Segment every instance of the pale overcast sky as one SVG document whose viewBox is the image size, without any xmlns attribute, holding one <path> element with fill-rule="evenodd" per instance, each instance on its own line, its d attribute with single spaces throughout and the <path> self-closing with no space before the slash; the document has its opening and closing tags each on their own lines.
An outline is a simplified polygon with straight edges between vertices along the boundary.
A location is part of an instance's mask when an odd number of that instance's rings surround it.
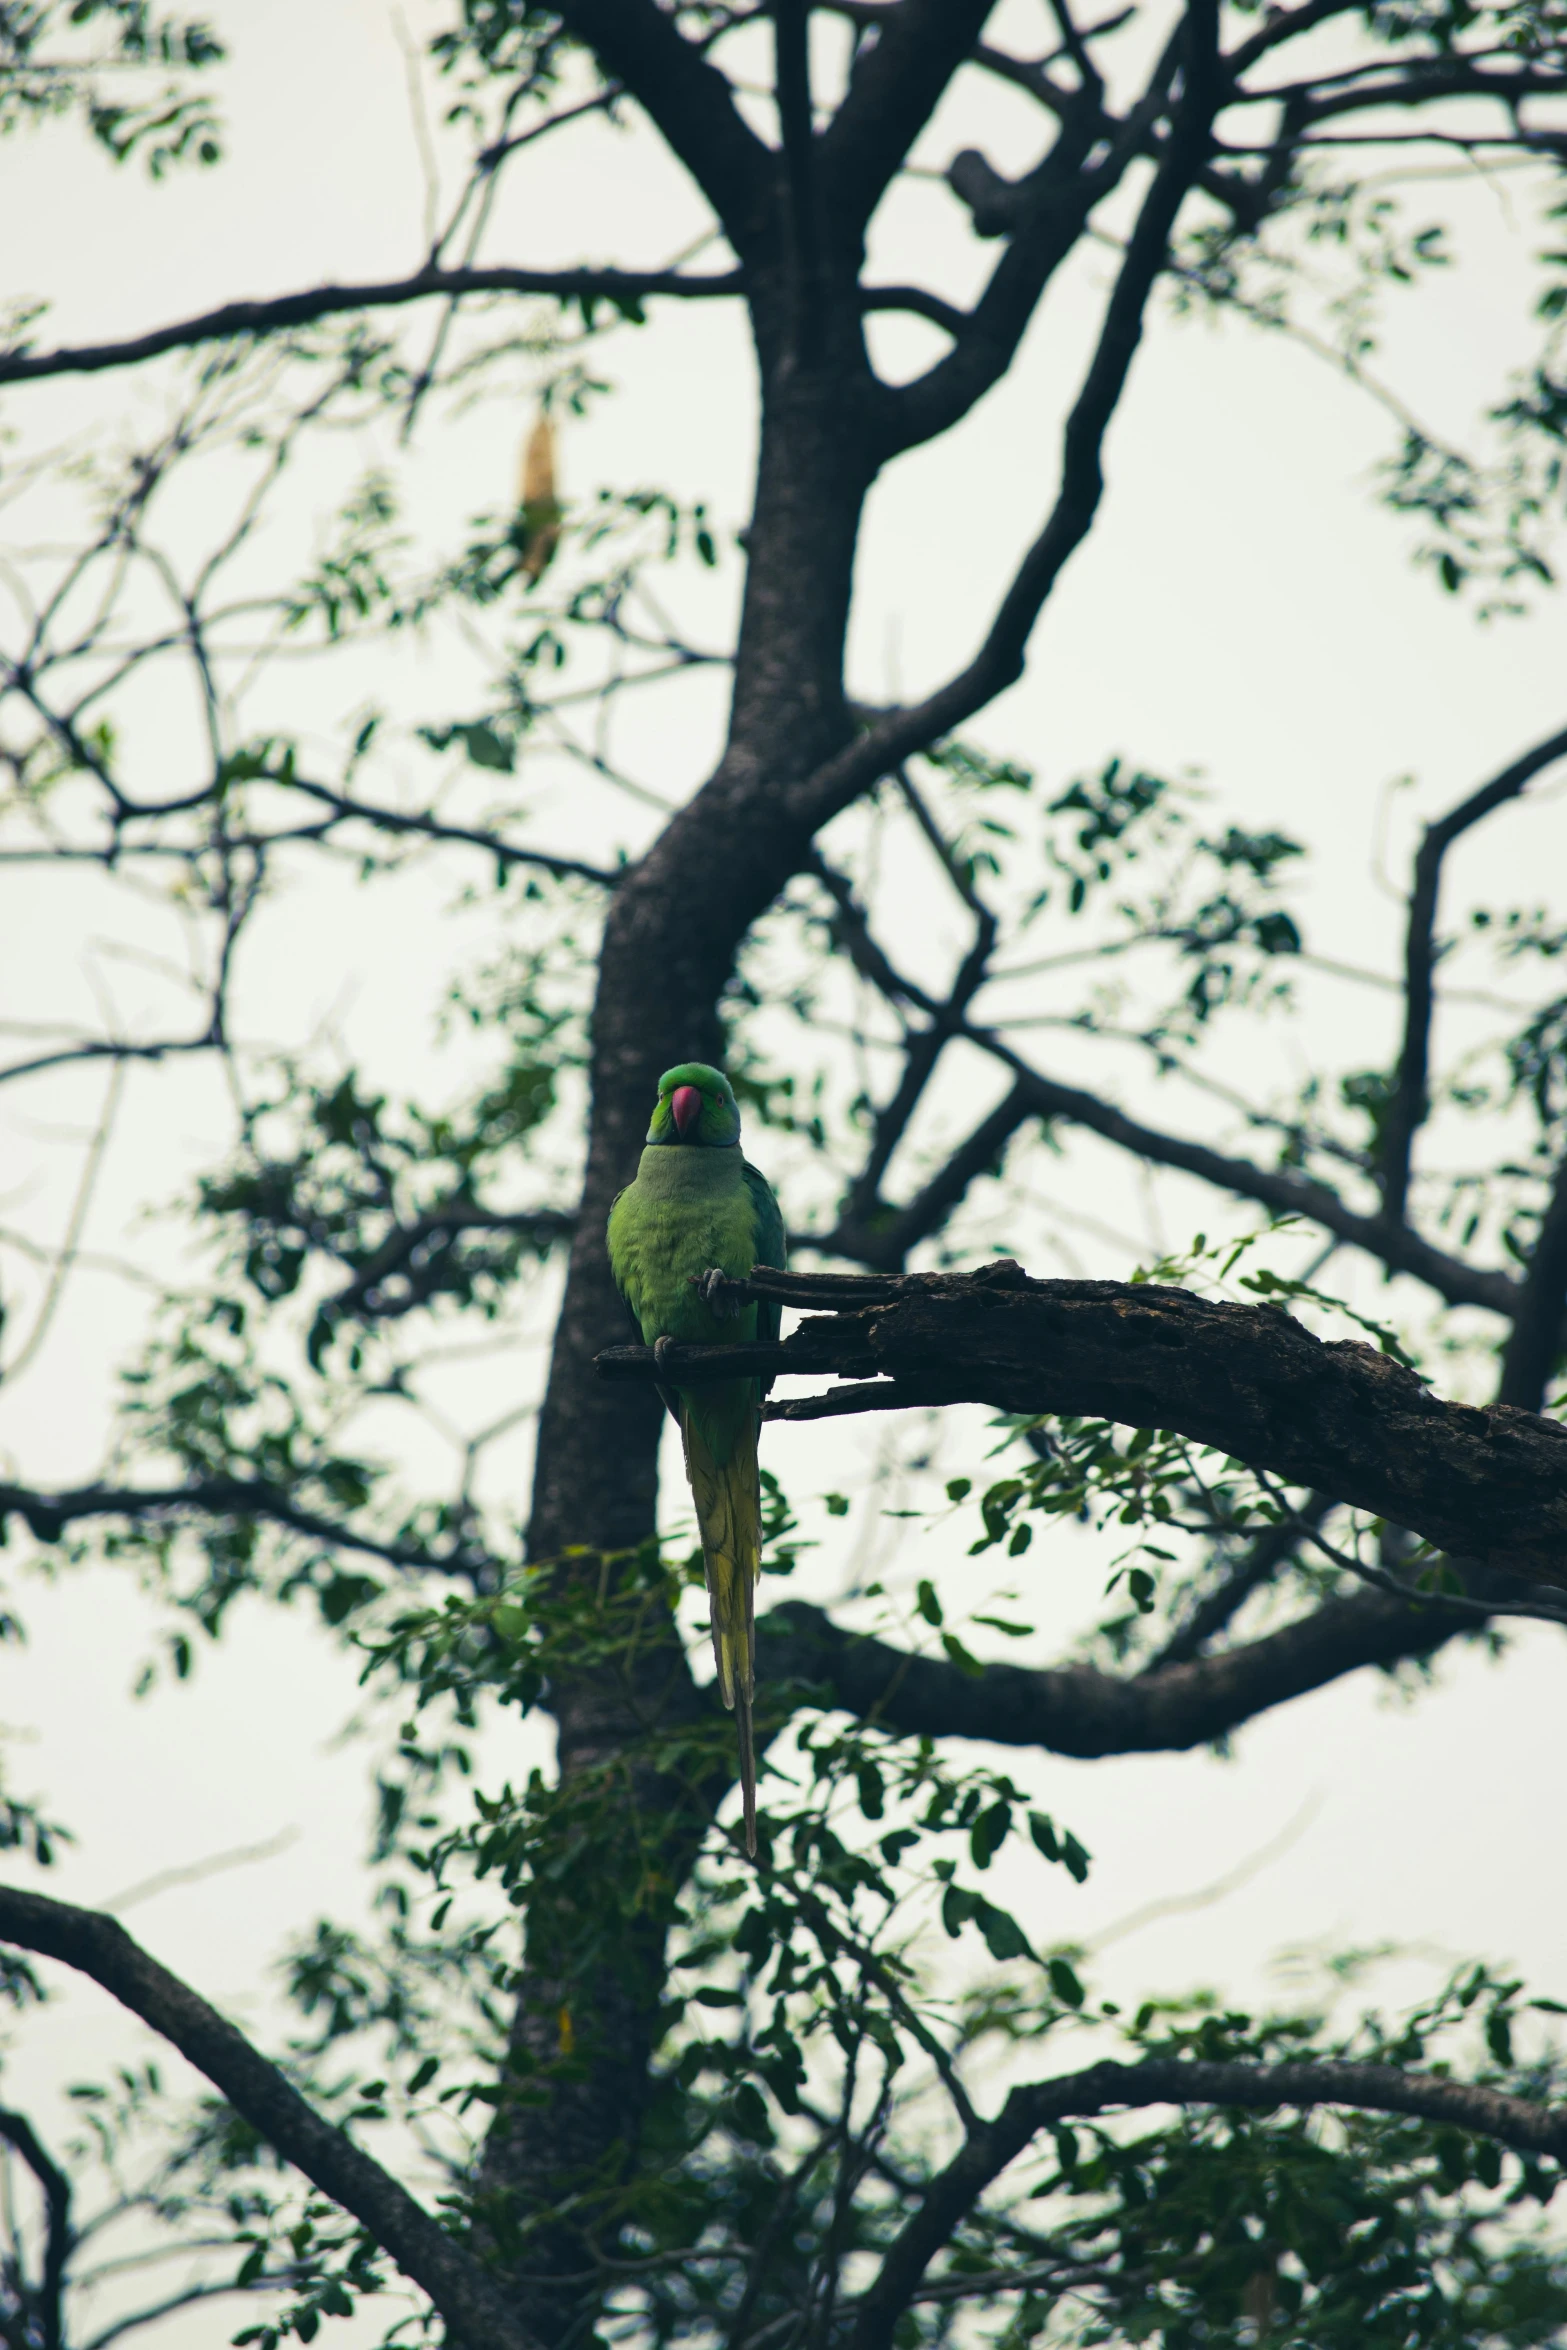
<svg viewBox="0 0 1567 2350">
<path fill-rule="evenodd" d="M 1163 770 L 1201 769 L 1227 821 L 1296 831 L 1314 847 L 1303 907 L 1314 946 L 1392 972 L 1399 917 L 1371 870 L 1384 787 L 1409 775 L 1386 820 L 1385 866 L 1401 877 L 1416 827 L 1567 716 L 1567 634 L 1561 602 L 1486 626 L 1409 564 L 1409 532 L 1375 507 L 1368 481 L 1393 432 L 1369 399 L 1281 339 L 1160 318 L 1109 442 L 1107 505 L 1038 632 L 1027 678 L 971 732 L 1061 781 L 1119 751 Z M 1298 1842 L 1217 1908 L 1152 1924 L 1105 1956 L 1107 1992 L 1212 1980 L 1241 1998 L 1265 1995 L 1279 1948 L 1335 1938 L 1515 1960 L 1539 1991 L 1567 1997 L 1567 1910 L 1557 1865 L 1566 1650 L 1558 1633 L 1519 1630 L 1505 1665 L 1449 1656 L 1414 1703 L 1367 1674 L 1242 1731 L 1232 1757 L 1133 1758 L 1090 1766 L 1008 1757 L 1097 1855 L 1084 1891 L 1053 1885 L 1043 1935 L 1089 1935 L 1153 1898 L 1201 1887 L 1299 1819 Z M 280 1939 L 343 1899 L 366 1829 L 365 1749 L 334 1745 L 354 1676 L 304 1620 L 252 1611 L 187 1688 L 135 1706 L 126 1695 L 156 1618 L 103 1571 L 23 1590 L 32 1646 L 0 1651 L 0 1712 L 12 1727 L 11 1783 L 46 1798 L 79 1833 L 58 1890 L 91 1902 L 202 1855 L 297 1831 L 274 1858 L 145 1902 L 127 1922 L 212 1997 L 261 2019 L 266 1962 Z M 234 54 L 222 85 L 232 153 L 220 170 L 148 186 L 61 127 L 0 145 L 7 295 L 50 298 L 44 341 L 108 340 L 237 297 L 406 272 L 418 260 L 425 200 L 396 13 L 375 0 L 227 0 L 213 12 Z M 916 692 L 961 660 L 1052 492 L 1060 415 L 1105 276 L 1090 253 L 1047 304 L 1018 367 L 961 434 L 901 465 L 871 500 L 853 641 L 854 685 L 869 696 Z M 253 1033 L 304 1039 L 328 1017 L 382 1081 L 444 1087 L 431 1021 L 442 978 L 476 960 L 485 916 L 449 919 L 451 875 L 356 895 L 334 881 L 270 931 L 246 968 L 241 1003 Z M 753 431 L 751 366 L 738 311 L 692 305 L 604 347 L 615 392 L 564 435 L 567 492 L 656 479 L 735 526 L 744 516 Z M 1539 227 L 1523 198 L 1475 184 L 1430 193 L 1458 222 L 1461 266 L 1393 314 L 1384 365 L 1440 428 L 1461 434 L 1524 349 L 1521 288 Z M 486 259 L 658 262 L 692 232 L 691 193 L 641 138 L 596 131 L 518 171 L 498 206 Z M 142 1306 L 124 1283 L 84 1277 L 47 1356 L 0 1403 L 0 1458 L 42 1481 L 93 1470 L 115 1367 L 133 1346 Z M 138 1218 L 223 1150 L 228 1105 L 215 1075 L 190 1066 L 137 1077 L 89 1240 L 100 1250 L 164 1259 Z M 124 920 L 104 890 L 70 893 L 11 876 L 0 934 L 0 988 L 18 1018 L 77 994 L 85 947 Z M 56 1235 L 64 1223 L 57 1131 L 90 1127 L 103 1091 L 99 1077 L 0 1103 L 4 1217 Z M 529 411 L 521 396 L 432 424 L 415 485 L 424 520 L 505 500 Z M 1457 895 L 1527 898 L 1567 867 L 1567 803 L 1560 794 L 1477 837 Z M 96 1990 L 22 2029 L 7 2101 L 26 2103 L 131 2039 Z M 114 433 L 156 395 L 115 373 L 7 394 L 0 417 L 27 440 Z M 972 267 L 950 196 L 918 185 L 881 242 L 880 275 L 927 274 L 955 293 Z M 639 770 L 674 794 L 693 787 L 716 740 L 716 704 L 696 695 L 645 723 Z M 931 165 L 979 138 L 1005 169 L 1022 157 L 1027 118 L 983 93 L 936 122 L 921 151 Z M 810 1492 L 853 1476 L 859 1438 L 780 1428 L 768 1437 L 784 1482 Z M 1345 1066 L 1386 1055 L 1362 1000 L 1326 987 L 1311 999 L 1312 1050 Z M 1080 1205 L 1136 1213 L 1135 1186 L 1090 1152 L 1079 1157 Z M 911 1537 L 898 1571 L 962 1570 L 941 1534 Z M 1175 1238 L 1213 1210 L 1175 1186 L 1163 1208 Z M 537 1392 L 538 1358 L 494 1372 L 507 1402 Z M 1066 1631 L 1092 1602 L 1082 1581 L 1048 1601 Z M 507 1726 L 491 1742 L 511 1772 L 536 1739 Z M 498 1472 L 523 1499 L 528 1448 L 521 1433 Z M 307 688 L 323 725 L 336 716 L 331 672 Z M 1090 1271 L 1124 1271 L 1110 1249 L 1082 1238 Z M 734 567 L 709 592 L 715 630 L 734 591 Z M 436 13 L 409 0 L 405 23 L 419 37 Z"/>
</svg>

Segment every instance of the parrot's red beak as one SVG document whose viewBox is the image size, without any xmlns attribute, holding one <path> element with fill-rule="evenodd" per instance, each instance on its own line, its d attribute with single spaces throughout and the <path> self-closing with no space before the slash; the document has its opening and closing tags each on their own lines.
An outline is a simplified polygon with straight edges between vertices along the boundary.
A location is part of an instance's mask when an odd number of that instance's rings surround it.
<svg viewBox="0 0 1567 2350">
<path fill-rule="evenodd" d="M 689 1085 L 676 1088 L 671 1097 L 671 1108 L 677 1131 L 682 1141 L 694 1129 L 701 1117 L 703 1106 L 702 1096 L 698 1088 Z"/>
</svg>

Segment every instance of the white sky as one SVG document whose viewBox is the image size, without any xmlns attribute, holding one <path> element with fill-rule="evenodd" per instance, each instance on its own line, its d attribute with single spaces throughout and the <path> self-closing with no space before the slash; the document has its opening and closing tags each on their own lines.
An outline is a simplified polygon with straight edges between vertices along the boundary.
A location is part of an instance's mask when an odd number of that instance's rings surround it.
<svg viewBox="0 0 1567 2350">
<path fill-rule="evenodd" d="M 1201 768 L 1227 821 L 1297 831 L 1314 846 L 1304 908 L 1314 946 L 1392 971 L 1398 914 L 1370 876 L 1380 794 L 1395 776 L 1414 776 L 1388 818 L 1387 866 L 1401 875 L 1416 827 L 1565 717 L 1567 644 L 1561 605 L 1485 627 L 1410 568 L 1406 534 L 1373 506 L 1366 482 L 1390 429 L 1367 401 L 1282 341 L 1159 320 L 1109 444 L 1107 505 L 1038 632 L 1027 679 L 971 732 L 1060 781 L 1119 750 L 1158 768 Z M 1232 1756 L 1140 1757 L 1091 1766 L 1003 1757 L 1094 1850 L 1095 1873 L 1080 1893 L 1053 1871 L 1047 1912 L 1020 1886 L 1022 1910 L 1046 1936 L 1088 1936 L 1150 1899 L 1207 1884 L 1314 1804 L 1296 1845 L 1218 1908 L 1153 1924 L 1106 1955 L 1102 1988 L 1122 1995 L 1209 1979 L 1240 1998 L 1264 1995 L 1280 1948 L 1343 1938 L 1515 1960 L 1539 1991 L 1567 1997 L 1567 1912 L 1557 1864 L 1563 1669 L 1560 1637 L 1521 1631 L 1504 1666 L 1450 1657 L 1413 1705 L 1364 1675 L 1243 1730 Z M 0 1652 L 0 1716 L 12 1725 L 11 1783 L 44 1794 L 81 1839 L 55 1878 L 60 1894 L 90 1902 L 207 1853 L 295 1833 L 270 1860 L 148 1901 L 130 1920 L 161 1958 L 265 2031 L 269 1954 L 323 1910 L 347 1911 L 368 1815 L 365 1751 L 333 1742 L 353 1699 L 351 1669 L 304 1620 L 249 1611 L 188 1687 L 136 1705 L 127 1694 L 157 1620 L 120 1579 L 99 1570 L 22 1591 L 31 1645 Z M 231 2 L 215 12 L 235 57 L 223 87 L 232 153 L 221 171 L 150 188 L 61 129 L 0 147 L 7 293 L 51 296 L 48 340 L 108 340 L 243 295 L 405 272 L 417 260 L 424 199 L 395 24 L 382 0 Z M 1041 316 L 1019 367 L 960 435 L 903 463 L 873 495 L 860 567 L 852 682 L 865 694 L 914 693 L 961 661 L 1052 491 L 1059 417 L 1105 273 L 1081 261 Z M 411 877 L 362 896 L 329 882 L 296 896 L 248 964 L 241 997 L 253 1033 L 302 1038 L 330 1017 L 371 1068 L 416 1090 L 455 1082 L 431 1044 L 440 980 L 481 958 L 489 916 L 453 916 L 450 878 Z M 752 377 L 738 313 L 693 305 L 605 350 L 617 391 L 565 437 L 568 491 L 655 479 L 739 522 L 752 450 Z M 1501 193 L 1471 188 L 1453 203 L 1464 265 L 1397 316 L 1387 362 L 1441 427 L 1460 433 L 1525 346 L 1516 321 L 1534 220 Z M 487 259 L 658 261 L 691 231 L 690 195 L 636 139 L 598 131 L 519 172 L 499 207 Z M 92 1471 L 115 1367 L 133 1347 L 141 1306 L 122 1282 L 84 1275 L 47 1355 L 0 1404 L 0 1456 L 40 1482 Z M 214 1076 L 191 1066 L 135 1079 L 90 1245 L 162 1263 L 165 1247 L 137 1218 L 222 1152 L 228 1111 Z M 37 1019 L 73 990 L 89 941 L 123 919 L 107 897 L 11 877 L 0 935 L 0 989 L 10 1016 Z M 102 1076 L 0 1102 L 3 1216 L 57 1235 L 69 1210 L 50 1131 L 91 1125 Z M 527 408 L 494 401 L 432 430 L 416 489 L 426 512 L 461 514 L 506 497 Z M 7 2099 L 51 2114 L 52 2088 L 134 2041 L 91 1989 L 25 2029 L 7 2071 Z M 1492 824 L 1468 852 L 1455 898 L 1532 898 L 1564 865 L 1562 798 Z M 118 374 L 10 395 L 4 417 L 29 435 L 112 434 L 150 395 Z M 964 249 L 950 197 L 918 187 L 878 257 L 879 273 L 963 288 Z M 695 698 L 645 727 L 640 769 L 678 792 L 698 781 L 713 743 L 713 707 Z M 768 1446 L 791 1491 L 849 1482 L 864 1438 L 778 1428 Z M 1020 117 L 992 95 L 935 125 L 921 154 L 938 166 L 979 131 L 1004 169 L 1022 160 Z M 1313 1001 L 1312 1050 L 1353 1066 L 1386 1054 L 1361 1001 L 1325 988 Z M 1072 1155 L 1062 1197 L 1137 1215 L 1135 1189 L 1091 1147 Z M 940 1533 L 909 1538 L 891 1573 L 905 1585 L 942 1555 L 950 1588 L 977 1604 Z M 1074 1559 L 1047 1600 L 1067 1631 L 1097 1588 Z M 494 1366 L 497 1410 L 538 1390 L 538 1358 Z M 1168 1188 L 1162 1212 L 1177 1240 L 1214 1210 L 1194 1189 Z M 520 1436 L 495 1473 L 523 1501 L 528 1453 Z M 536 1739 L 505 1726 L 492 1743 L 509 1771 Z M 1125 1269 L 1084 1237 L 1089 1271 Z M 734 572 L 708 598 L 718 628 Z M 804 1581 L 833 1589 L 833 1556 Z"/>
</svg>

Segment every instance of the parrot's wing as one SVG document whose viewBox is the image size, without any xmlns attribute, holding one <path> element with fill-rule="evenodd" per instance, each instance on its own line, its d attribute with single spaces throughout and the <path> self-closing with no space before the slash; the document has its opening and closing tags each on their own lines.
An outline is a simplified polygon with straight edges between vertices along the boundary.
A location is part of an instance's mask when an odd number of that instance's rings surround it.
<svg viewBox="0 0 1567 2350">
<path fill-rule="evenodd" d="M 782 1216 L 778 1203 L 764 1175 L 749 1162 L 742 1160 L 743 1176 L 752 1204 L 754 1219 L 755 1264 L 786 1270 L 787 1246 Z M 780 1331 L 781 1309 L 777 1302 L 763 1300 L 756 1305 L 756 1335 L 759 1340 L 776 1341 Z M 769 1391 L 772 1381 L 764 1378 L 761 1386 L 764 1395 Z"/>
<path fill-rule="evenodd" d="M 608 1250 L 611 1269 L 616 1288 L 624 1304 L 636 1344 L 647 1344 L 639 1314 L 628 1289 L 621 1277 L 621 1267 L 617 1264 L 614 1248 Z M 680 1411 L 674 1392 L 655 1382 L 657 1392 L 664 1406 L 676 1423 L 680 1425 Z M 612 1225 L 616 1208 L 633 1186 L 627 1185 L 618 1192 L 611 1204 L 609 1224 Z"/>
</svg>

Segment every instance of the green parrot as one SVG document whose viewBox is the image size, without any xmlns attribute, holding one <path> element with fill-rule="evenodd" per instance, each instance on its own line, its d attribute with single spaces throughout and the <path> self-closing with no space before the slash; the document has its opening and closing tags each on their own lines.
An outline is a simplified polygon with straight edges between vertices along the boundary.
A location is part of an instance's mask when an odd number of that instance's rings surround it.
<svg viewBox="0 0 1567 2350">
<path fill-rule="evenodd" d="M 733 1090 L 721 1070 L 688 1062 L 663 1074 L 636 1178 L 613 1201 L 606 1234 L 613 1277 L 648 1345 L 778 1338 L 779 1306 L 753 1303 L 723 1318 L 703 1292 L 700 1278 L 711 1269 L 738 1279 L 760 1264 L 783 1269 L 786 1245 L 780 1210 L 768 1183 L 739 1149 L 740 1117 Z M 702 1545 L 720 1695 L 737 1716 L 747 1851 L 756 1852 L 755 1765 L 752 1726 L 754 1679 L 754 1591 L 760 1568 L 760 1489 L 757 1444 L 765 1382 L 753 1377 L 680 1388 L 661 1384 L 659 1392 L 680 1429 Z"/>
</svg>

